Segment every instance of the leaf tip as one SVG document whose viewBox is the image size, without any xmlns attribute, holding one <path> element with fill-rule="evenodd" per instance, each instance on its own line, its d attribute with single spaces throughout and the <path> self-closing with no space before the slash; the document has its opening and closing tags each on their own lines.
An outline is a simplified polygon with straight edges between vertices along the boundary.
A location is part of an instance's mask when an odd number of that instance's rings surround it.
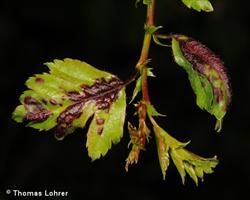
<svg viewBox="0 0 250 200">
<path fill-rule="evenodd" d="M 215 130 L 216 132 L 220 133 L 222 129 L 222 125 L 223 119 L 219 119 L 216 121 Z"/>
<path fill-rule="evenodd" d="M 162 172 L 163 180 L 164 182 L 166 179 L 166 172 Z"/>
</svg>

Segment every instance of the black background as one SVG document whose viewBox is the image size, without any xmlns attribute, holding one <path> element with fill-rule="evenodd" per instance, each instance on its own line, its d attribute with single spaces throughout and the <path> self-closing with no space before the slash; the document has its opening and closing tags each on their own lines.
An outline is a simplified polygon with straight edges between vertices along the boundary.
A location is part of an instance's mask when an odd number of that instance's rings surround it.
<svg viewBox="0 0 250 200">
<path fill-rule="evenodd" d="M 151 64 L 157 77 L 149 80 L 151 101 L 160 112 L 166 114 L 167 118 L 159 119 L 159 123 L 170 133 L 181 141 L 192 140 L 189 149 L 204 157 L 218 156 L 220 160 L 214 174 L 205 176 L 205 181 L 197 187 L 188 176 L 184 187 L 173 164 L 170 165 L 165 181 L 163 181 L 158 162 L 154 139 L 147 146 L 147 151 L 142 153 L 139 163 L 131 168 L 127 174 L 124 169 L 124 161 L 128 153 L 127 145 L 129 138 L 126 129 L 122 141 L 117 145 L 103 158 L 92 163 L 85 148 L 86 136 L 86 129 L 77 131 L 62 142 L 57 142 L 54 138 L 52 132 L 42 133 L 12 121 L 11 114 L 18 102 L 18 97 L 25 89 L 24 82 L 29 76 L 48 70 L 41 64 L 54 59 L 62 59 L 68 57 L 83 60 L 93 65 L 116 74 L 124 80 L 131 74 L 139 56 L 143 37 L 143 27 L 145 19 L 145 8 L 141 5 L 134 7 L 134 0 L 102 0 L 52 1 L 48 2 L 43 0 L 29 1 L 9 1 L 0 1 L 0 84 L 1 88 L 0 109 L 0 199 L 11 199 L 12 195 L 5 195 L 5 189 L 19 189 L 23 191 L 40 191 L 49 190 L 68 191 L 70 195 L 66 199 L 144 199 L 178 199 L 182 198 L 193 199 L 240 199 L 248 195 L 250 187 L 250 144 L 249 121 L 250 73 L 249 60 L 249 6 L 246 1 L 224 0 L 218 1 L 212 0 L 215 9 L 214 13 L 200 13 L 186 8 L 179 0 L 158 0 L 156 15 L 156 25 L 164 25 L 164 31 L 168 33 L 181 33 L 194 37 L 211 48 L 223 58 L 232 82 L 233 100 L 225 119 L 222 134 L 217 134 L 214 130 L 215 119 L 199 109 L 195 104 L 195 97 L 190 86 L 185 72 L 173 62 L 170 49 L 152 45 L 150 57 L 154 59 Z M 133 114 L 133 106 L 128 106 L 129 114 Z M 136 119 L 128 116 L 135 125 Z M 132 84 L 127 91 L 131 94 Z"/>
</svg>

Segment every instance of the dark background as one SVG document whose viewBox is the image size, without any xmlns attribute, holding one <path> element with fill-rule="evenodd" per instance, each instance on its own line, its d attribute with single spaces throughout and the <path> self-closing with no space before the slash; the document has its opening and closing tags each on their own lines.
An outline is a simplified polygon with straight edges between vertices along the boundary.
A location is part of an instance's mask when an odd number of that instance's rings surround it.
<svg viewBox="0 0 250 200">
<path fill-rule="evenodd" d="M 47 133 L 34 130 L 11 120 L 11 114 L 18 102 L 18 97 L 25 89 L 24 82 L 29 76 L 48 70 L 42 64 L 53 59 L 74 58 L 86 61 L 93 65 L 116 74 L 124 80 L 131 74 L 139 56 L 143 37 L 143 27 L 145 19 L 145 8 L 140 4 L 136 10 L 134 6 L 134 0 L 102 0 L 52 1 L 48 2 L 43 0 L 29 1 L 1 0 L 0 5 L 0 84 L 1 88 L 0 109 L 0 199 L 10 199 L 11 195 L 5 195 L 5 189 L 19 189 L 25 191 L 41 191 L 48 189 L 70 192 L 66 199 L 141 199 L 145 200 L 158 199 L 178 199 L 182 198 L 193 199 L 240 199 L 248 195 L 250 187 L 250 163 L 249 102 L 250 98 L 249 35 L 249 6 L 246 1 L 224 0 L 218 1 L 212 0 L 215 11 L 211 13 L 200 13 L 186 8 L 179 0 L 158 0 L 156 15 L 156 24 L 164 26 L 164 31 L 168 33 L 181 33 L 194 37 L 211 48 L 223 58 L 232 82 L 233 100 L 224 122 L 222 134 L 217 134 L 214 130 L 215 118 L 202 111 L 195 104 L 195 98 L 185 72 L 173 62 L 170 49 L 153 45 L 150 57 L 154 59 L 151 64 L 157 77 L 150 80 L 150 89 L 151 101 L 160 112 L 168 116 L 159 120 L 160 125 L 181 141 L 193 140 L 188 148 L 200 155 L 207 157 L 218 156 L 220 160 L 214 174 L 205 176 L 205 181 L 197 187 L 188 176 L 184 187 L 172 162 L 167 172 L 166 181 L 162 180 L 154 139 L 147 146 L 147 151 L 142 153 L 139 164 L 131 167 L 127 174 L 124 169 L 124 161 L 129 151 L 127 145 L 129 138 L 126 129 L 122 141 L 117 145 L 103 158 L 92 163 L 87 155 L 85 146 L 87 129 L 79 130 L 60 143 L 55 140 L 51 131 Z M 134 110 L 131 104 L 128 108 L 130 114 Z M 128 91 L 130 99 L 132 87 L 131 85 Z M 128 116 L 131 122 L 136 123 L 135 119 Z"/>
</svg>

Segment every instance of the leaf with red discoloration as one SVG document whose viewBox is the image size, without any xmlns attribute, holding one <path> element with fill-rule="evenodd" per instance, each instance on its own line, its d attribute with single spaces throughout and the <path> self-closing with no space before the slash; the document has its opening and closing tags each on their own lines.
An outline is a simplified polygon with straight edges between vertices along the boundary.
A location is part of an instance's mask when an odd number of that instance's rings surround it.
<svg viewBox="0 0 250 200">
<path fill-rule="evenodd" d="M 27 80 L 26 84 L 30 90 L 25 91 L 20 97 L 20 101 L 22 105 L 18 106 L 13 114 L 13 119 L 19 122 L 25 121 L 29 122 L 28 126 L 41 130 L 55 129 L 55 135 L 58 140 L 62 139 L 67 135 L 73 132 L 77 128 L 83 128 L 90 117 L 94 115 L 87 136 L 87 146 L 89 151 L 89 155 L 93 160 L 98 158 L 102 155 L 104 156 L 111 147 L 111 144 L 119 142 L 123 132 L 123 126 L 125 115 L 126 102 L 123 82 L 115 76 L 111 74 L 97 69 L 81 61 L 69 59 L 65 59 L 64 61 L 56 60 L 52 63 L 45 64 L 50 68 L 50 73 L 39 74 L 32 77 Z"/>
<path fill-rule="evenodd" d="M 188 74 L 189 79 L 192 87 L 196 95 L 196 101 L 198 106 L 202 109 L 204 109 L 216 117 L 217 121 L 216 126 L 216 130 L 219 131 L 221 130 L 222 120 L 226 113 L 231 100 L 231 96 L 229 80 L 224 67 L 223 63 L 219 57 L 217 56 L 210 50 L 199 42 L 191 38 L 181 35 L 172 35 L 172 47 L 174 56 L 176 63 L 185 69 Z"/>
</svg>

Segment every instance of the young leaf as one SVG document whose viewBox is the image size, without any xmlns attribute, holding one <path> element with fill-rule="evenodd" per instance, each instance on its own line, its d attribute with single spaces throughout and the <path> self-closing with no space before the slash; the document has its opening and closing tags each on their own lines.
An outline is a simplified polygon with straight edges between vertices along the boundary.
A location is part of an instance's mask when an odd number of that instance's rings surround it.
<svg viewBox="0 0 250 200">
<path fill-rule="evenodd" d="M 150 119 L 153 125 L 153 128 L 155 133 L 159 160 L 163 175 L 165 179 L 165 174 L 169 164 L 169 157 L 171 156 L 172 159 L 181 177 L 183 184 L 185 183 L 185 179 L 186 173 L 192 178 L 197 186 L 199 177 L 203 182 L 204 173 L 209 174 L 213 172 L 213 168 L 215 168 L 218 163 L 217 157 L 209 158 L 204 158 L 194 154 L 190 152 L 184 148 L 189 143 L 182 143 L 177 140 L 171 136 L 158 125 L 152 117 Z"/>
<path fill-rule="evenodd" d="M 132 103 L 138 94 L 142 89 L 142 78 L 140 75 L 136 82 L 136 86 L 135 86 L 131 100 L 129 103 Z M 147 76 L 151 77 L 155 77 L 155 76 L 152 71 L 152 68 L 147 68 Z"/>
<path fill-rule="evenodd" d="M 141 137 L 142 135 L 140 131 L 129 122 L 128 123 L 128 129 L 130 137 L 130 142 L 128 146 L 128 148 L 130 144 L 132 144 L 132 148 L 126 160 L 125 169 L 127 171 L 128 171 L 129 165 L 136 164 L 138 164 L 137 163 L 139 159 L 140 152 L 141 150 L 145 150 L 145 144 L 143 138 Z"/>
<path fill-rule="evenodd" d="M 132 103 L 140 91 L 141 91 L 142 87 L 142 80 L 141 76 L 137 79 L 136 84 L 135 89 L 134 89 L 132 97 L 130 103 Z"/>
<path fill-rule="evenodd" d="M 206 12 L 212 12 L 213 10 L 213 8 L 210 2 L 208 1 L 210 0 L 182 0 L 183 3 L 189 8 L 191 8 L 195 10 L 200 12 L 202 10 Z"/>
<path fill-rule="evenodd" d="M 147 33 L 152 35 L 157 31 L 162 28 L 164 27 L 160 26 L 156 26 L 158 27 L 154 26 L 145 26 L 145 30 Z"/>
<path fill-rule="evenodd" d="M 25 91 L 20 97 L 21 104 L 16 109 L 13 114 L 13 119 L 18 122 L 28 121 L 28 126 L 41 130 L 47 130 L 55 128 L 55 137 L 60 140 L 72 132 L 77 128 L 83 128 L 88 120 L 93 116 L 87 136 L 87 144 L 89 155 L 93 160 L 98 158 L 102 155 L 104 156 L 111 147 L 112 142 L 117 144 L 122 136 L 124 120 L 125 116 L 126 100 L 123 84 L 117 77 L 107 72 L 99 70 L 84 62 L 78 60 L 68 59 L 62 60 L 56 60 L 46 64 L 50 70 L 50 73 L 37 74 L 26 81 L 26 85 L 30 90 Z"/>
<path fill-rule="evenodd" d="M 150 117 L 157 116 L 165 117 L 167 115 L 164 115 L 160 113 L 156 110 L 152 104 L 148 103 L 146 103 L 147 108 L 147 112 Z"/>
<path fill-rule="evenodd" d="M 138 163 L 139 157 L 141 151 L 140 147 L 134 144 L 133 145 L 131 151 L 130 151 L 128 156 L 126 160 L 125 168 L 126 172 L 128 172 L 129 166 L 129 165 L 136 164 Z"/>
<path fill-rule="evenodd" d="M 143 0 L 143 2 L 145 5 L 149 5 L 152 4 L 152 0 Z"/>
<path fill-rule="evenodd" d="M 145 150 L 146 142 L 147 141 L 148 141 L 150 133 L 150 129 L 148 127 L 146 123 L 146 113 L 145 108 L 146 110 L 146 104 L 142 101 L 135 105 L 137 109 L 138 119 L 139 117 L 139 123 L 138 128 L 131 125 L 133 124 L 129 123 L 128 124 L 128 129 L 130 137 L 131 140 L 130 140 L 129 144 L 132 144 L 132 148 L 126 160 L 126 164 L 125 167 L 126 171 L 128 171 L 129 164 L 130 165 L 134 163 L 136 164 L 138 161 L 140 153 L 141 150 Z"/>
<path fill-rule="evenodd" d="M 161 46 L 166 47 L 170 47 L 170 45 L 162 43 L 159 39 L 159 36 L 155 34 L 153 34 L 153 38 L 152 36 L 154 42 L 158 45 Z"/>
<path fill-rule="evenodd" d="M 142 4 L 149 5 L 152 3 L 152 0 L 136 0 L 136 1 L 135 5 L 138 6 L 136 5 L 142 1 L 144 3 Z"/>
<path fill-rule="evenodd" d="M 196 95 L 196 102 L 199 107 L 206 110 L 211 114 L 215 116 L 217 120 L 216 126 L 216 130 L 219 132 L 221 130 L 221 126 L 223 118 L 227 111 L 228 106 L 231 100 L 231 96 L 229 84 L 229 80 L 224 68 L 223 63 L 213 52 L 203 45 L 197 41 L 191 38 L 181 35 L 174 35 L 172 41 L 172 47 L 174 58 L 177 64 L 184 68 L 188 75 L 192 88 Z"/>
<path fill-rule="evenodd" d="M 163 179 L 165 180 L 166 172 L 168 168 L 169 164 L 169 146 L 167 142 L 166 141 L 165 134 L 162 133 L 164 132 L 159 131 L 155 131 L 155 136 L 157 148 L 158 156 L 161 169 L 163 175 Z"/>
</svg>

